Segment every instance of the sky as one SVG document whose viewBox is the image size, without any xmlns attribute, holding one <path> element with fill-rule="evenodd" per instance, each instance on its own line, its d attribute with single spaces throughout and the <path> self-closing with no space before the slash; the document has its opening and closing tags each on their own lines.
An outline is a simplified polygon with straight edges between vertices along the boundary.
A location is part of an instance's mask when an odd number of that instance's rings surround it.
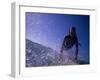
<svg viewBox="0 0 100 80">
<path fill-rule="evenodd" d="M 89 15 L 83 15 L 67 14 L 61 14 L 45 13 L 37 13 L 31 12 L 27 12 L 25 13 L 26 19 L 26 38 L 32 41 L 43 45 L 54 49 L 54 50 L 59 51 L 61 47 L 63 40 L 66 35 L 68 35 L 69 31 L 69 28 L 73 26 L 77 27 L 76 28 L 76 32 L 78 37 L 78 39 L 81 44 L 79 51 L 80 55 L 81 56 L 85 59 L 88 60 L 89 58 Z"/>
</svg>

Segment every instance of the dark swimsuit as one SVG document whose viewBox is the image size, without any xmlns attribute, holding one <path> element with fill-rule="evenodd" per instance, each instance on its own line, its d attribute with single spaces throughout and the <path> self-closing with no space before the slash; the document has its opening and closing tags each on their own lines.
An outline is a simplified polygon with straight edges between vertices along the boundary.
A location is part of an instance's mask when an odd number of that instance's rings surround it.
<svg viewBox="0 0 100 80">
<path fill-rule="evenodd" d="M 64 50 L 67 50 L 73 47 L 74 44 L 78 44 L 77 37 L 75 36 L 76 37 L 72 37 L 69 35 L 67 36 L 65 36 L 62 46 L 63 51 Z"/>
</svg>

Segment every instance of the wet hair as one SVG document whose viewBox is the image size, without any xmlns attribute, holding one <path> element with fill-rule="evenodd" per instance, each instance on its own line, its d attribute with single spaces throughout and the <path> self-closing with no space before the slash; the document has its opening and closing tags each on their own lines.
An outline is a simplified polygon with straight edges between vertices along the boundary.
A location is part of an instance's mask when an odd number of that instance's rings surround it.
<svg viewBox="0 0 100 80">
<path fill-rule="evenodd" d="M 76 28 L 73 26 L 72 26 L 69 31 L 69 34 L 72 35 L 76 35 Z"/>
<path fill-rule="evenodd" d="M 76 32 L 76 28 L 74 27 L 73 27 L 70 29 L 74 32 Z"/>
</svg>

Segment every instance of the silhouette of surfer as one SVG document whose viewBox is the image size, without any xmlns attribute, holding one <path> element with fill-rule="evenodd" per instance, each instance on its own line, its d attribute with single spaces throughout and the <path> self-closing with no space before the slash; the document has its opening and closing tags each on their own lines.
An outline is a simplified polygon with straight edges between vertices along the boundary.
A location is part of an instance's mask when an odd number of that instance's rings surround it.
<svg viewBox="0 0 100 80">
<path fill-rule="evenodd" d="M 60 51 L 62 55 L 63 51 L 64 50 L 68 50 L 71 49 L 75 44 L 76 49 L 75 50 L 75 60 L 77 61 L 78 54 L 80 42 L 79 44 L 76 32 L 76 28 L 75 27 L 71 27 L 69 31 L 69 34 L 65 36 L 62 44 L 61 51 Z M 61 55 L 62 59 L 64 58 L 62 57 Z"/>
</svg>

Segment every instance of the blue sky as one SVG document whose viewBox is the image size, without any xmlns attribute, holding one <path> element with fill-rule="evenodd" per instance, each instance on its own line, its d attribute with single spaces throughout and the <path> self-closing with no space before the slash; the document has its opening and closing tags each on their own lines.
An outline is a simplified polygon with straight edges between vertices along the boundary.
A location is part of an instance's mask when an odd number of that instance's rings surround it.
<svg viewBox="0 0 100 80">
<path fill-rule="evenodd" d="M 30 12 L 26 12 L 25 17 L 26 15 L 26 38 L 29 39 L 34 42 L 39 43 L 48 47 L 54 48 L 52 49 L 59 51 L 61 47 L 61 46 L 64 36 L 68 34 L 69 30 L 69 29 L 71 26 L 75 26 L 76 28 L 77 34 L 79 41 L 80 42 L 82 46 L 80 48 L 80 52 L 79 50 L 80 56 L 81 56 L 85 58 L 87 61 L 89 58 L 89 15 L 82 15 L 66 14 L 59 14 L 43 13 L 38 13 Z"/>
</svg>

